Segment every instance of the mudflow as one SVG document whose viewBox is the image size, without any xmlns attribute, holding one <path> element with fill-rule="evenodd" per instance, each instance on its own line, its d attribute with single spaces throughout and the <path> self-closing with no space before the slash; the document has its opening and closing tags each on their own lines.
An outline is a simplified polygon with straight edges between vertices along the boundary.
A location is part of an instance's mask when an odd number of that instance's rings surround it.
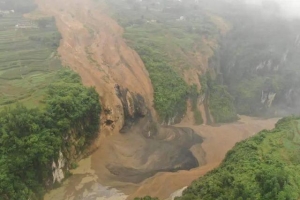
<svg viewBox="0 0 300 200">
<path fill-rule="evenodd" d="M 62 187 L 52 191 L 44 198 L 53 200 L 76 199 L 131 199 L 136 196 L 151 195 L 166 198 L 175 191 L 182 188 L 198 177 L 217 166 L 221 161 L 227 152 L 236 142 L 246 138 L 263 129 L 273 127 L 277 119 L 263 120 L 245 117 L 238 123 L 223 125 L 219 127 L 201 126 L 192 126 L 188 123 L 172 127 L 158 126 L 155 122 L 156 114 L 153 108 L 153 90 L 149 76 L 143 63 L 137 53 L 128 47 L 122 37 L 123 30 L 116 22 L 107 15 L 108 11 L 105 4 L 89 0 L 36 0 L 42 13 L 55 17 L 58 28 L 62 36 L 61 44 L 58 50 L 64 65 L 69 67 L 80 75 L 84 84 L 88 86 L 94 86 L 99 94 L 103 112 L 101 119 L 101 133 L 91 149 L 94 153 L 87 158 L 80 161 L 77 169 L 72 171 L 74 175 L 64 182 Z"/>
</svg>

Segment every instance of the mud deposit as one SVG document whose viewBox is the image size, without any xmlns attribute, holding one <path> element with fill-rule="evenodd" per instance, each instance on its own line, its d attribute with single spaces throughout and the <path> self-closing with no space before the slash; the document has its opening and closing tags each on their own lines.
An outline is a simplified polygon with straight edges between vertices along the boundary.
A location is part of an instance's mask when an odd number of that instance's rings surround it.
<svg viewBox="0 0 300 200">
<path fill-rule="evenodd" d="M 123 182 L 138 183 L 154 175 L 159 172 L 165 172 L 183 170 L 188 170 L 199 166 L 199 164 L 204 164 L 204 157 L 202 160 L 198 161 L 190 150 L 190 148 L 196 144 L 201 144 L 204 139 L 189 128 L 165 127 L 159 128 L 158 132 L 153 134 L 149 133 L 143 134 L 140 128 L 144 126 L 144 124 L 139 122 L 139 125 L 133 128 L 130 132 L 120 135 L 113 136 L 105 143 L 103 147 L 93 155 L 93 167 L 95 170 L 104 166 L 109 172 L 110 179 Z M 100 160 L 103 155 L 106 159 L 105 164 Z M 106 148 L 109 152 L 102 151 Z"/>
<path fill-rule="evenodd" d="M 237 123 L 222 125 L 217 127 L 205 126 L 192 126 L 193 122 L 189 120 L 177 127 L 160 127 L 151 121 L 156 119 L 156 113 L 153 107 L 153 88 L 147 72 L 142 61 L 135 51 L 128 47 L 123 38 L 123 29 L 107 15 L 107 8 L 100 1 L 86 0 L 36 0 L 39 6 L 39 11 L 48 15 L 55 17 L 58 29 L 63 37 L 58 51 L 64 65 L 68 66 L 80 75 L 84 85 L 94 86 L 99 94 L 103 112 L 101 118 L 101 133 L 91 148 L 94 153 L 89 157 L 80 161 L 77 169 L 72 171 L 73 175 L 62 184 L 62 186 L 46 195 L 45 200 L 119 200 L 132 199 L 137 196 L 151 195 L 164 199 L 168 198 L 172 193 L 179 190 L 188 185 L 195 179 L 211 170 L 219 165 L 228 150 L 232 148 L 235 143 L 249 137 L 263 129 L 272 129 L 277 119 L 266 120 L 244 117 Z"/>
<path fill-rule="evenodd" d="M 136 190 L 140 183 L 148 178 L 153 176 L 159 172 L 175 172 L 181 170 L 189 170 L 205 163 L 204 152 L 201 145 L 204 139 L 190 128 L 180 127 L 158 127 L 156 132 L 144 132 L 143 127 L 147 128 L 150 120 L 143 118 L 138 125 L 133 126 L 130 132 L 120 134 L 107 137 L 103 141 L 100 148 L 90 157 L 81 161 L 78 169 L 71 171 L 74 175 L 65 182 L 62 187 L 57 189 L 48 194 L 45 199 L 86 199 L 90 200 L 97 199 L 125 199 L 128 197 L 124 193 L 129 194 Z M 198 146 L 197 151 L 198 153 L 196 157 L 191 150 L 194 145 Z M 113 188 L 102 186 L 107 185 L 114 187 Z"/>
<path fill-rule="evenodd" d="M 137 196 L 141 196 L 150 195 L 159 197 L 162 199 L 172 199 L 171 197 L 175 195 L 174 191 L 179 191 L 184 187 L 188 185 L 194 180 L 218 166 L 224 157 L 227 151 L 231 149 L 236 143 L 253 135 L 263 129 L 272 129 L 278 119 L 258 119 L 242 116 L 240 122 L 215 126 L 191 126 L 187 124 L 182 124 L 177 127 L 161 127 L 156 134 L 148 134 L 143 131 L 143 127 L 147 127 L 148 119 L 142 119 L 139 125 L 132 126 L 132 131 L 126 133 L 110 136 L 103 138 L 99 149 L 91 156 L 79 162 L 79 167 L 71 172 L 74 174 L 59 188 L 50 192 L 45 198 L 47 200 L 79 200 L 83 199 L 94 200 L 119 200 L 132 199 Z"/>
</svg>

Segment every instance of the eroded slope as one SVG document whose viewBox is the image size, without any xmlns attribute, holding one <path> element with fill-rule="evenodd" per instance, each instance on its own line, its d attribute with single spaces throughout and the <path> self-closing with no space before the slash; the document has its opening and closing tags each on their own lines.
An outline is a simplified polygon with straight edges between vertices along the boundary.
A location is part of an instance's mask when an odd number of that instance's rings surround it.
<svg viewBox="0 0 300 200">
<path fill-rule="evenodd" d="M 58 51 L 64 64 L 80 74 L 85 85 L 94 86 L 99 94 L 103 111 L 101 119 L 101 137 L 96 146 L 101 147 L 92 155 L 93 167 L 96 172 L 98 181 L 110 184 L 122 182 L 133 183 L 138 183 L 160 171 L 173 171 L 189 169 L 199 166 L 199 162 L 188 148 L 197 143 L 201 143 L 202 139 L 190 128 L 161 127 L 156 124 L 155 113 L 152 108 L 153 94 L 151 83 L 143 64 L 138 55 L 126 45 L 122 38 L 122 29 L 111 19 L 105 14 L 105 5 L 89 1 L 70 0 L 65 2 L 57 1 L 38 1 L 40 11 L 52 15 L 56 18 L 58 28 L 62 35 L 62 40 Z M 114 136 L 104 138 L 109 135 Z"/>
<path fill-rule="evenodd" d="M 55 16 L 58 28 L 63 38 L 58 51 L 61 56 L 64 65 L 68 66 L 80 75 L 85 85 L 95 86 L 97 91 L 100 95 L 101 103 L 106 114 L 102 116 L 102 130 L 109 134 L 113 132 L 116 133 L 123 127 L 124 121 L 124 113 L 122 103 L 117 95 L 116 89 L 119 85 L 135 94 L 139 94 L 143 96 L 147 108 L 151 109 L 153 91 L 150 80 L 142 62 L 137 54 L 127 46 L 122 38 L 122 28 L 105 14 L 105 6 L 100 6 L 93 1 L 67 0 L 69 1 L 49 0 L 37 0 L 40 10 L 51 15 Z"/>
</svg>

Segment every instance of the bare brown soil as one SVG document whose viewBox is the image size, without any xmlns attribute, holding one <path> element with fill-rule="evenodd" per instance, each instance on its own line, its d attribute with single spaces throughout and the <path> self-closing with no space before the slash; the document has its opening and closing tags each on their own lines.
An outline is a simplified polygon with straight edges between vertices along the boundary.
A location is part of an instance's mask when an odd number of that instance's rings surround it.
<svg viewBox="0 0 300 200">
<path fill-rule="evenodd" d="M 228 150 L 232 148 L 235 143 L 251 136 L 262 129 L 272 128 L 277 120 L 275 119 L 267 120 L 244 117 L 237 123 L 222 125 L 218 127 L 204 126 L 191 126 L 189 119 L 178 127 L 191 127 L 193 129 L 183 129 L 171 127 L 161 128 L 160 133 L 156 136 L 147 133 L 142 128 L 148 125 L 143 120 L 127 134 L 123 135 L 118 133 L 124 124 L 124 110 L 115 90 L 116 84 L 128 89 L 132 92 L 141 94 L 144 98 L 148 107 L 155 116 L 152 105 L 153 99 L 153 89 L 147 72 L 141 60 L 134 50 L 128 47 L 122 37 L 123 29 L 107 15 L 105 5 L 91 0 L 36 0 L 39 6 L 39 11 L 48 15 L 55 16 L 58 28 L 62 35 L 61 45 L 58 51 L 64 65 L 68 66 L 82 77 L 83 83 L 88 86 L 94 86 L 99 94 L 103 109 L 107 111 L 101 118 L 101 135 L 95 145 L 100 148 L 88 158 L 80 161 L 79 168 L 73 171 L 74 175 L 65 182 L 62 187 L 46 195 L 45 200 L 106 199 L 124 199 L 129 195 L 129 199 L 138 196 L 151 195 L 166 198 L 173 192 L 191 183 L 191 181 L 206 173 L 210 170 L 218 166 Z M 196 158 L 200 167 L 187 171 L 152 173 L 156 171 L 168 170 L 188 165 L 194 165 Z M 109 186 L 119 189 L 119 191 L 104 187 Z M 202 146 L 199 138 L 205 138 Z M 105 123 L 108 119 L 112 121 L 109 125 Z"/>
<path fill-rule="evenodd" d="M 109 114 L 103 116 L 101 120 L 102 124 L 102 132 L 108 135 L 118 133 L 124 124 L 122 104 L 116 94 L 115 89 L 116 84 L 120 85 L 132 92 L 141 94 L 145 99 L 148 108 L 152 108 L 153 96 L 153 91 L 150 79 L 143 63 L 137 53 L 128 47 L 122 38 L 123 30 L 116 22 L 106 15 L 106 8 L 104 4 L 98 3 L 92 0 L 35 0 L 39 6 L 39 11 L 49 15 L 54 16 L 57 22 L 58 29 L 62 36 L 61 44 L 58 50 L 64 65 L 69 67 L 80 75 L 84 84 L 88 86 L 94 86 L 100 95 L 101 102 L 103 109 L 109 110 Z M 105 122 L 108 119 L 114 122 L 107 128 Z"/>
<path fill-rule="evenodd" d="M 164 199 L 168 198 L 173 192 L 189 185 L 194 180 L 210 171 L 218 166 L 224 158 L 226 154 L 236 143 L 252 136 L 256 133 L 264 129 L 270 129 L 274 128 L 274 125 L 279 119 L 259 119 L 243 116 L 241 116 L 241 120 L 237 123 L 218 125 L 220 126 L 208 126 L 204 125 L 200 126 L 189 126 L 189 124 L 180 124 L 179 127 L 191 127 L 198 133 L 205 138 L 203 144 L 201 145 L 206 155 L 205 156 L 206 164 L 190 171 L 181 171 L 173 173 L 168 172 L 166 173 L 160 173 L 144 181 L 141 185 L 134 193 L 130 195 L 128 199 L 132 199 L 138 196 L 144 196 L 149 194 Z M 198 149 L 196 144 L 192 149 L 193 153 Z"/>
<path fill-rule="evenodd" d="M 210 171 L 218 166 L 228 151 L 238 142 L 252 136 L 256 133 L 264 129 L 272 129 L 278 119 L 259 119 L 241 116 L 241 120 L 235 123 L 216 126 L 209 126 L 205 125 L 197 126 L 192 126 L 188 124 L 181 124 L 177 127 L 190 127 L 198 133 L 204 140 L 202 144 L 194 144 L 190 149 L 194 156 L 199 162 L 200 166 L 190 170 L 183 170 L 175 172 L 160 172 L 149 178 L 139 183 L 135 183 L 130 180 L 122 180 L 125 176 L 121 174 L 115 175 L 109 172 L 106 164 L 116 164 L 116 166 L 125 166 L 140 169 L 152 169 L 159 165 L 168 166 L 169 162 L 167 160 L 173 150 L 175 154 L 180 154 L 180 149 L 169 149 L 165 146 L 160 147 L 156 146 L 157 150 L 153 152 L 153 148 L 149 148 L 156 144 L 150 141 L 145 140 L 139 135 L 133 132 L 125 135 L 114 135 L 105 139 L 105 143 L 102 144 L 98 150 L 87 159 L 80 161 L 79 168 L 72 172 L 75 174 L 65 182 L 63 187 L 53 191 L 46 196 L 45 200 L 64 200 L 89 199 L 93 200 L 98 199 L 118 199 L 123 200 L 146 195 L 156 196 L 162 199 L 166 199 L 174 192 L 188 185 L 194 180 Z M 104 193 L 97 193 L 98 189 L 104 186 L 116 187 L 119 191 L 110 192 L 110 197 L 105 197 L 106 189 Z M 176 139 L 171 131 L 168 135 L 163 135 L 162 139 L 165 141 L 170 141 L 175 143 L 179 141 L 189 141 L 184 138 Z M 147 148 L 151 150 L 147 155 Z M 167 134 L 167 131 L 162 132 Z"/>
</svg>

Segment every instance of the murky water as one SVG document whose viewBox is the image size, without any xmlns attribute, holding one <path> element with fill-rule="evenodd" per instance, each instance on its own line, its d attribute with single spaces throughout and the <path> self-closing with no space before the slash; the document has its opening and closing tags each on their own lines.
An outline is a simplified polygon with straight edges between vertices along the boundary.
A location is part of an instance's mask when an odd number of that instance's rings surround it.
<svg viewBox="0 0 300 200">
<path fill-rule="evenodd" d="M 75 200 L 125 200 L 127 197 L 128 196 L 124 194 L 117 190 L 116 189 L 103 186 L 102 185 L 98 183 L 95 183 L 91 185 L 90 188 L 85 188 L 84 192 L 73 198 Z"/>
<path fill-rule="evenodd" d="M 81 160 L 78 168 L 72 171 L 73 175 L 63 183 L 61 187 L 53 190 L 45 196 L 44 200 L 125 200 L 128 196 L 121 192 L 116 189 L 109 187 L 101 185 L 98 181 L 98 177 L 96 176 L 95 171 L 91 169 L 91 157 Z"/>
<path fill-rule="evenodd" d="M 46 195 L 45 200 L 118 200 L 133 199 L 134 197 L 150 195 L 169 200 L 176 196 L 180 195 L 183 190 L 182 188 L 188 185 L 195 179 L 203 175 L 212 169 L 218 166 L 224 157 L 227 151 L 231 149 L 236 143 L 253 135 L 263 129 L 269 129 L 273 128 L 278 119 L 257 119 L 246 117 L 242 117 L 240 121 L 236 123 L 220 125 L 216 127 L 201 125 L 203 126 L 189 126 L 203 139 L 203 143 L 194 142 L 190 143 L 188 138 L 194 138 L 193 132 L 187 133 L 188 137 L 181 132 L 177 132 L 173 130 L 165 131 L 158 139 L 160 146 L 148 139 L 144 140 L 140 135 L 130 134 L 126 135 L 115 135 L 104 139 L 104 144 L 91 156 L 79 162 L 79 167 L 71 172 L 74 174 L 59 188 L 52 191 Z M 169 154 L 169 150 L 175 151 L 177 148 L 170 148 L 168 145 L 174 145 L 179 149 L 185 147 L 186 151 L 190 151 L 198 162 L 199 166 L 194 169 L 188 170 L 182 170 L 175 172 L 165 172 L 163 171 L 152 174 L 148 179 L 148 173 L 143 174 L 148 166 L 150 171 L 157 168 L 160 164 L 169 167 L 168 161 L 174 160 L 173 153 Z M 127 166 L 142 173 L 140 174 L 133 173 L 132 177 L 127 174 L 124 179 L 123 174 L 112 174 L 107 167 L 108 163 L 113 163 L 117 166 Z M 165 148 L 163 142 L 170 142 Z M 140 182 L 134 182 L 131 180 L 144 180 Z M 179 126 L 187 127 L 187 123 Z M 174 158 L 179 164 L 178 158 Z M 173 159 L 168 159 L 169 155 Z"/>
</svg>

